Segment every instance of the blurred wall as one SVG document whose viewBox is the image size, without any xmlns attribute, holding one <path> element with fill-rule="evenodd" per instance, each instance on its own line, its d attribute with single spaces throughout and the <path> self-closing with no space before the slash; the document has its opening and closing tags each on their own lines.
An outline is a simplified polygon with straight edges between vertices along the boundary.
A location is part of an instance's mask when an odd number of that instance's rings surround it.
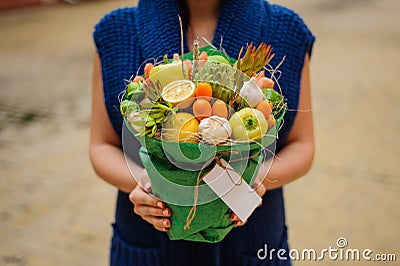
<svg viewBox="0 0 400 266">
<path fill-rule="evenodd" d="M 46 4 L 50 4 L 55 2 L 58 0 L 3 0 L 1 1 L 0 2 L 0 10 L 15 8 L 38 5 Z"/>
</svg>

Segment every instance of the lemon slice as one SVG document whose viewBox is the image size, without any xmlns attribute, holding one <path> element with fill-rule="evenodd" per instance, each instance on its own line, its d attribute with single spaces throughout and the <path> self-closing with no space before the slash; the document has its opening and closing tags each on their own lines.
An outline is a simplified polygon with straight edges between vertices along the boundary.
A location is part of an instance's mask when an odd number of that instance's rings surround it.
<svg viewBox="0 0 400 266">
<path fill-rule="evenodd" d="M 168 85 L 163 88 L 162 93 L 162 98 L 167 102 L 171 103 L 175 105 L 182 104 L 178 106 L 181 108 L 185 108 L 189 106 L 194 98 L 193 98 L 195 94 L 195 85 L 192 81 L 186 80 L 177 80 L 168 84 Z"/>
</svg>

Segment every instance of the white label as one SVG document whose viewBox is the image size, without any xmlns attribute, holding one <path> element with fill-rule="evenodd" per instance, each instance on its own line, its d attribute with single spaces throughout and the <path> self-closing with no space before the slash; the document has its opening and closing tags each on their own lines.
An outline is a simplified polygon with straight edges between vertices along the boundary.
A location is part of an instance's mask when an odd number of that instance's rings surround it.
<svg viewBox="0 0 400 266">
<path fill-rule="evenodd" d="M 227 162 L 221 159 L 221 163 L 224 165 L 225 169 L 217 164 L 203 179 L 208 186 L 224 201 L 227 205 L 242 221 L 246 221 L 248 218 L 261 202 L 262 200 L 260 196 L 242 179 L 238 172 L 233 169 Z"/>
</svg>

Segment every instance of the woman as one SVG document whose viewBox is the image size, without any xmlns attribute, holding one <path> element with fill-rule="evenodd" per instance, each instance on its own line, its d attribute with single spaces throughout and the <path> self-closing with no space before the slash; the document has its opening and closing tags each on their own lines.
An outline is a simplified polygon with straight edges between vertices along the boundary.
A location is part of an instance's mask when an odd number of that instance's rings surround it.
<svg viewBox="0 0 400 266">
<path fill-rule="evenodd" d="M 90 156 L 95 172 L 106 181 L 119 189 L 110 259 L 111 265 L 290 265 L 290 259 L 278 258 L 276 252 L 266 258 L 257 258 L 257 251 L 266 245 L 271 249 L 288 251 L 287 235 L 282 186 L 305 174 L 311 166 L 314 150 L 312 112 L 298 112 L 294 110 L 311 110 L 309 75 L 309 56 L 315 39 L 299 16 L 287 9 L 261 0 L 240 1 L 194 0 L 179 1 L 171 0 L 140 0 L 137 8 L 127 8 L 114 11 L 104 17 L 95 28 L 94 36 L 97 52 L 94 63 Z M 230 218 L 237 226 L 221 243 L 211 244 L 183 241 L 170 241 L 166 234 L 171 224 L 171 212 L 163 202 L 147 193 L 151 186 L 145 182 L 139 186 L 134 180 L 148 180 L 146 172 L 140 165 L 137 154 L 139 145 L 133 138 L 127 142 L 135 144 L 131 156 L 134 163 L 133 178 L 127 166 L 122 150 L 122 119 L 118 110 L 118 93 L 124 89 L 123 81 L 135 73 L 145 59 L 180 52 L 180 32 L 178 14 L 182 15 L 184 22 L 185 52 L 192 50 L 193 41 L 198 36 L 208 39 L 218 48 L 223 37 L 222 45 L 230 57 L 236 57 L 241 47 L 251 42 L 258 43 L 265 42 L 273 47 L 275 58 L 271 63 L 275 67 L 285 55 L 285 61 L 280 68 L 282 72 L 280 83 L 290 111 L 285 116 L 285 121 L 277 142 L 277 155 L 280 159 L 274 161 L 266 179 L 259 173 L 264 182 L 256 189 L 263 198 L 264 204 L 255 211 L 248 221 L 241 221 L 234 215 Z"/>
</svg>

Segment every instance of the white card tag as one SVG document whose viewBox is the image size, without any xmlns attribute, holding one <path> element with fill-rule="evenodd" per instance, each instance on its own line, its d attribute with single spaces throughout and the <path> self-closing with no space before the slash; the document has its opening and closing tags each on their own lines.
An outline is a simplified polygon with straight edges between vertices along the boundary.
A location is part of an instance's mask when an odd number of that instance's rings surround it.
<svg viewBox="0 0 400 266">
<path fill-rule="evenodd" d="M 260 196 L 243 180 L 241 180 L 241 177 L 225 160 L 221 159 L 221 163 L 225 166 L 226 169 L 217 164 L 203 179 L 208 186 L 224 201 L 227 205 L 242 221 L 246 221 L 248 218 L 261 202 L 262 200 Z"/>
</svg>

